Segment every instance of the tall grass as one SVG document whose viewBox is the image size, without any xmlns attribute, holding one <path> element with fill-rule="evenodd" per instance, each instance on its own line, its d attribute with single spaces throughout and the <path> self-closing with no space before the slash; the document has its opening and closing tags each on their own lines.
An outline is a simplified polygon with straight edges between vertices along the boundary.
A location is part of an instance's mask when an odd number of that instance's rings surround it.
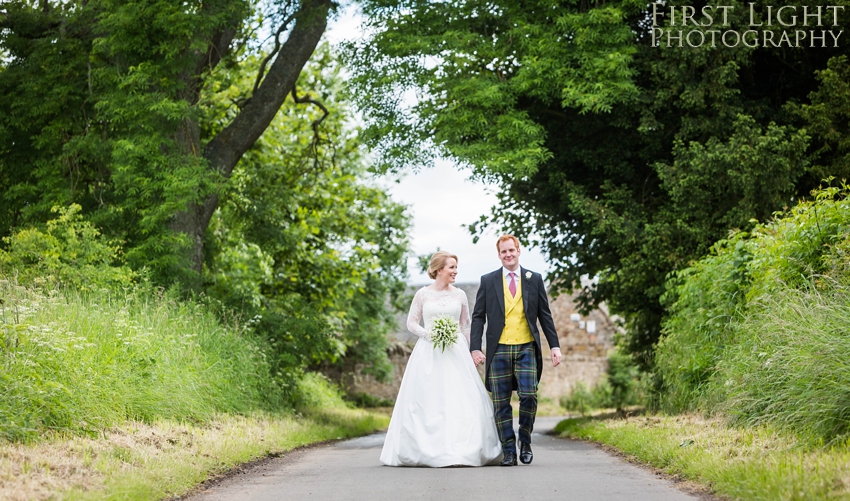
<svg viewBox="0 0 850 501">
<path fill-rule="evenodd" d="M 742 317 L 748 280 L 746 267 L 751 259 L 750 243 L 740 233 L 714 245 L 711 253 L 668 280 L 668 291 L 664 298 L 670 302 L 664 324 L 664 334 L 657 344 L 654 372 L 662 386 L 655 398 L 657 406 L 670 411 L 694 410 L 704 405 L 707 389 L 728 346 L 734 345 L 736 337 L 736 321 Z"/>
<path fill-rule="evenodd" d="M 741 422 L 750 425 L 772 424 L 816 441 L 835 442 L 850 437 L 850 288 L 831 282 L 819 288 L 798 289 L 789 287 L 781 292 L 762 297 L 738 326 L 739 345 L 719 365 L 719 370 L 713 380 L 713 390 L 718 396 L 724 410 Z"/>
<path fill-rule="evenodd" d="M 11 280 L 0 281 L 0 436 L 10 440 L 31 440 L 45 430 L 60 430 L 75 433 L 93 432 L 126 420 L 152 421 L 158 418 L 202 422 L 219 412 L 242 413 L 275 405 L 280 393 L 273 379 L 261 345 L 237 326 L 225 326 L 207 307 L 140 286 L 123 293 L 85 293 L 21 287 Z"/>
<path fill-rule="evenodd" d="M 661 382 L 660 407 L 668 411 L 694 410 L 711 411 L 719 409 L 743 424 L 770 423 L 817 442 L 834 443 L 850 438 L 850 291 L 846 284 L 850 284 L 850 186 L 814 190 L 812 201 L 803 201 L 769 223 L 756 225 L 750 234 L 737 233 L 713 246 L 712 253 L 668 281 L 668 316 L 664 323 L 664 336 L 657 346 L 655 373 Z"/>
</svg>

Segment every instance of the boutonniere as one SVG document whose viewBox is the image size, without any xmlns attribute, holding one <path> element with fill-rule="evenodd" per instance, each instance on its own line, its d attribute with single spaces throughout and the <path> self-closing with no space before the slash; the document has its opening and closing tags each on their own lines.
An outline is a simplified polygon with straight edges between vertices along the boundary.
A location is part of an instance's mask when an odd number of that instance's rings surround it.
<svg viewBox="0 0 850 501">
<path fill-rule="evenodd" d="M 526 279 L 530 279 L 532 275 L 532 272 L 528 271 L 525 274 Z"/>
</svg>

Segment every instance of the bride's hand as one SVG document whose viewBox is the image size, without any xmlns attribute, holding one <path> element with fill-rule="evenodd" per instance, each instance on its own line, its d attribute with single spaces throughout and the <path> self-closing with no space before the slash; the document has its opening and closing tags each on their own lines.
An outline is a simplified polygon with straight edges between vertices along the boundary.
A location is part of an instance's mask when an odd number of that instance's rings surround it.
<svg viewBox="0 0 850 501">
<path fill-rule="evenodd" d="M 480 364 L 484 362 L 485 362 L 486 358 L 484 354 L 480 351 L 476 350 L 471 352 L 471 356 L 474 363 L 476 367 Z"/>
</svg>

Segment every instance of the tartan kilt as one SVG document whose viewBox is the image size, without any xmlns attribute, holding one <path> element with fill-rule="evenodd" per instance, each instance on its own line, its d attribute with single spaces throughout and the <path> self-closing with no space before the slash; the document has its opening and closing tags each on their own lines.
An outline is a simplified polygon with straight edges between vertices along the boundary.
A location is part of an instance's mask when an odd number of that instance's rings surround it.
<svg viewBox="0 0 850 501">
<path fill-rule="evenodd" d="M 510 400 L 514 389 L 516 389 L 520 400 L 519 433 L 521 441 L 529 443 L 537 408 L 537 386 L 539 381 L 538 360 L 539 356 L 534 342 L 518 345 L 497 345 L 487 378 L 492 395 L 497 430 L 504 448 L 509 450 L 515 448 L 515 435 L 513 429 L 513 418 Z"/>
<path fill-rule="evenodd" d="M 497 349 L 493 350 L 488 349 L 486 355 L 485 372 L 484 379 L 485 387 L 488 391 L 492 392 L 490 373 L 495 355 L 499 345 L 497 342 L 491 344 L 497 348 Z M 543 361 L 539 342 L 535 335 L 535 341 L 532 342 L 534 349 L 534 356 L 536 360 L 536 383 L 539 383 L 542 375 Z M 516 378 L 514 377 L 512 381 L 511 389 L 515 391 L 519 388 Z M 488 346 L 491 345 L 488 339 Z M 509 345 L 501 345 L 504 346 L 511 346 Z"/>
</svg>

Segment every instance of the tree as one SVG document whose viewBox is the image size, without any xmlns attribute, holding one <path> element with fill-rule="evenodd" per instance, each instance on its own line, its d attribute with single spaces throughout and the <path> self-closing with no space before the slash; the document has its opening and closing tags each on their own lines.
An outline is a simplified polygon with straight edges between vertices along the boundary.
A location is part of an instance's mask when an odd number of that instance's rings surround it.
<svg viewBox="0 0 850 501">
<path fill-rule="evenodd" d="M 845 50 L 840 47 L 682 47 L 652 46 L 651 6 L 641 1 L 532 0 L 463 1 L 436 4 L 423 0 L 367 0 L 364 4 L 372 39 L 348 47 L 356 91 L 369 125 L 365 135 L 385 154 L 384 170 L 426 163 L 430 146 L 472 168 L 474 175 L 500 185 L 499 205 L 469 227 L 474 235 L 489 224 L 514 233 L 540 246 L 554 267 L 550 278 L 556 291 L 580 288 L 582 275 L 599 276 L 597 285 L 582 290 L 580 301 L 586 310 L 603 301 L 628 321 L 624 347 L 645 366 L 651 364 L 652 350 L 660 334 L 666 277 L 705 253 L 732 228 L 747 228 L 806 193 L 825 174 L 847 176 L 833 149 L 811 148 L 806 126 L 813 122 L 794 103 L 803 103 L 819 88 L 815 73 Z M 729 29 L 748 30 L 747 4 L 734 1 Z M 411 109 L 405 107 L 402 95 L 413 88 L 421 98 Z M 824 132 L 830 120 L 846 121 L 839 111 L 828 117 L 820 110 Z M 823 82 L 837 86 L 830 73 L 821 73 Z M 754 2 L 757 13 L 764 13 L 767 2 Z M 667 8 L 693 2 L 666 1 Z M 778 32 L 782 27 L 775 24 L 763 29 Z M 827 2 L 807 2 L 810 9 Z M 816 161 L 828 168 L 811 168 Z M 820 95 L 815 102 L 831 102 Z"/>
<path fill-rule="evenodd" d="M 406 207 L 395 202 L 367 177 L 365 153 L 356 128 L 351 125 L 353 114 L 340 94 L 343 81 L 339 66 L 326 45 L 319 48 L 297 83 L 298 96 L 321 96 L 321 106 L 307 106 L 288 100 L 258 142 L 243 157 L 221 195 L 222 203 L 213 215 L 206 242 L 205 291 L 250 320 L 254 330 L 269 341 L 274 370 L 287 377 L 324 362 L 339 362 L 342 358 L 366 364 L 366 371 L 380 378 L 389 376 L 392 368 L 387 357 L 388 330 L 395 327 L 394 303 L 404 298 L 408 244 Z M 212 126 L 227 122 L 226 111 L 232 99 L 254 84 L 254 72 L 233 71 L 225 82 L 201 96 L 211 117 L 203 122 Z M 281 377 L 281 384 L 294 384 L 297 378 Z"/>
<path fill-rule="evenodd" d="M 126 242 L 128 260 L 136 267 L 148 266 L 165 282 L 180 276 L 197 290 L 204 256 L 203 237 L 218 204 L 224 184 L 241 158 L 269 126 L 319 42 L 335 4 L 328 0 L 271 0 L 256 3 L 248 0 L 223 0 L 176 2 L 165 0 L 9 0 L 0 12 L 0 91 L 4 97 L 0 109 L 0 233 L 28 223 L 46 221 L 50 207 L 78 202 L 95 223 Z M 249 60 L 254 63 L 255 83 L 239 97 L 216 129 L 202 123 L 204 112 L 200 97 L 208 86 L 217 84 L 221 72 Z M 270 29 L 270 40 L 265 44 L 257 40 L 257 31 Z"/>
</svg>

